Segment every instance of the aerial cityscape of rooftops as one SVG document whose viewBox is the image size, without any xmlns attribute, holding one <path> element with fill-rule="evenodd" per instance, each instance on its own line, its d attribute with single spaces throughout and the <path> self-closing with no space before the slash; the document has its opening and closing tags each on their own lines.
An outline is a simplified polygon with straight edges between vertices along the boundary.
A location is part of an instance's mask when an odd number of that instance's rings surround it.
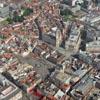
<svg viewBox="0 0 100 100">
<path fill-rule="evenodd" d="M 0 0 L 0 100 L 100 100 L 100 0 Z"/>
</svg>

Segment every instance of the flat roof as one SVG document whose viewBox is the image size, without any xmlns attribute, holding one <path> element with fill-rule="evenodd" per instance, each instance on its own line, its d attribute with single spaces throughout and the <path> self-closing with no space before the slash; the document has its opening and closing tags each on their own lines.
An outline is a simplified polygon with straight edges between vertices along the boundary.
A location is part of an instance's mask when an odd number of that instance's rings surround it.
<svg viewBox="0 0 100 100">
<path fill-rule="evenodd" d="M 11 98 L 17 94 L 17 93 L 21 90 L 17 87 L 3 76 L 3 75 L 0 74 L 0 100 L 7 100 Z"/>
</svg>

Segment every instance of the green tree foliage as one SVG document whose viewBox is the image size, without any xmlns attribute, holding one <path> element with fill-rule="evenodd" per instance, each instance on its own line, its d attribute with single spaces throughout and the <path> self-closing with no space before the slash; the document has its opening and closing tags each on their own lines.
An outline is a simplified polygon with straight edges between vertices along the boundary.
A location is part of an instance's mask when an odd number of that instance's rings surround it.
<svg viewBox="0 0 100 100">
<path fill-rule="evenodd" d="M 26 8 L 23 13 L 23 16 L 27 16 L 31 14 L 32 12 L 33 14 L 33 9 L 27 8 Z"/>
<path fill-rule="evenodd" d="M 60 11 L 60 15 L 63 16 L 64 21 L 70 20 L 74 18 L 75 17 L 71 11 L 67 9 L 62 10 Z"/>
<path fill-rule="evenodd" d="M 60 13 L 62 16 L 66 15 L 65 16 L 73 15 L 73 14 L 70 10 L 66 9 L 65 10 L 61 10 Z"/>
<path fill-rule="evenodd" d="M 5 20 L 9 23 L 7 24 L 12 24 L 13 22 L 12 18 L 9 17 Z"/>
<path fill-rule="evenodd" d="M 5 36 L 1 34 L 0 35 L 0 39 L 5 39 Z"/>
<path fill-rule="evenodd" d="M 24 18 L 23 16 L 17 16 L 19 15 L 15 16 L 14 15 L 13 20 L 15 22 L 23 22 Z"/>
<path fill-rule="evenodd" d="M 26 16 L 30 15 L 33 11 L 33 9 L 29 8 L 21 8 L 24 10 L 23 15 L 19 16 L 17 12 L 15 11 L 13 15 L 13 18 L 9 17 L 5 20 L 8 22 L 8 24 L 12 24 L 14 22 L 23 22 L 24 18 L 24 16 Z"/>
</svg>

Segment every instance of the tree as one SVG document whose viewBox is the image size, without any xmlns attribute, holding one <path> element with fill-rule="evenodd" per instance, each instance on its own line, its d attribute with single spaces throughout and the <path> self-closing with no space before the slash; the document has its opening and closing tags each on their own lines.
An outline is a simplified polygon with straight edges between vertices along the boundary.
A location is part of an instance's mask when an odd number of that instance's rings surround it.
<svg viewBox="0 0 100 100">
<path fill-rule="evenodd" d="M 2 34 L 0 34 L 0 39 L 5 39 L 5 36 Z"/>
<path fill-rule="evenodd" d="M 13 22 L 13 20 L 9 17 L 5 20 L 8 21 L 8 24 L 12 24 Z"/>
<path fill-rule="evenodd" d="M 33 14 L 33 9 L 29 8 L 26 8 L 23 13 L 23 16 L 27 16 L 31 14 L 32 12 Z"/>
<path fill-rule="evenodd" d="M 24 18 L 23 16 L 19 16 L 19 22 L 23 22 Z"/>
<path fill-rule="evenodd" d="M 63 17 L 65 15 L 66 16 L 73 15 L 73 13 L 68 9 L 64 9 L 66 10 L 61 10 L 60 13 Z"/>
<path fill-rule="evenodd" d="M 19 15 L 15 16 L 14 15 L 13 20 L 15 22 L 23 22 L 24 18 L 23 16 L 17 16 Z"/>
</svg>

